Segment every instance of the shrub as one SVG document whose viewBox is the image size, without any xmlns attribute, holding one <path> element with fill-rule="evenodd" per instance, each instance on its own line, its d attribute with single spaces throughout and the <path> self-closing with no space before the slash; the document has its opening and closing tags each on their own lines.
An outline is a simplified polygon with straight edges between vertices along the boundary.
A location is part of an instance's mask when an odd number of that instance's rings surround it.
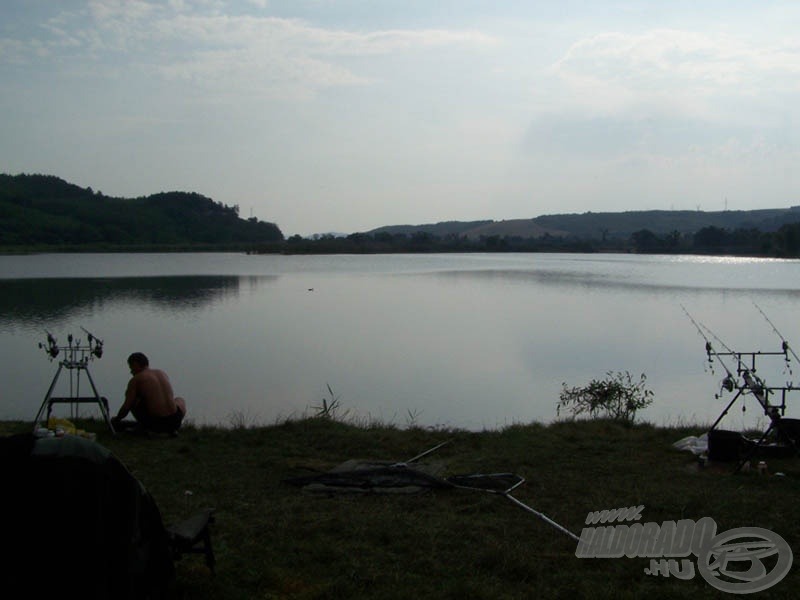
<svg viewBox="0 0 800 600">
<path fill-rule="evenodd" d="M 587 385 L 583 387 L 568 387 L 566 383 L 562 383 L 562 390 L 557 408 L 557 414 L 560 415 L 562 410 L 569 410 L 573 418 L 586 413 L 591 418 L 603 417 L 612 419 L 629 425 L 633 423 L 637 410 L 643 409 L 652 403 L 653 392 L 645 387 L 646 376 L 642 373 L 638 382 L 634 382 L 628 371 L 615 373 L 609 371 L 603 380 L 594 379 Z"/>
</svg>

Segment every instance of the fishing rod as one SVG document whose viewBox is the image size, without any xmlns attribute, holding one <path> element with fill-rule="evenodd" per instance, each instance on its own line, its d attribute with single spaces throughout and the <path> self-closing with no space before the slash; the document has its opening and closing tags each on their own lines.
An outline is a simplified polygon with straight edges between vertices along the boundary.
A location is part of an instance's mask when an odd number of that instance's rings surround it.
<svg viewBox="0 0 800 600">
<path fill-rule="evenodd" d="M 103 348 L 103 340 L 94 335 L 82 326 L 81 330 L 85 332 L 87 336 L 89 344 L 89 350 L 91 354 L 98 358 L 102 358 Z"/>
<path fill-rule="evenodd" d="M 742 391 L 747 390 L 752 393 L 764 410 L 766 415 L 773 420 L 779 418 L 776 407 L 772 406 L 769 401 L 769 396 L 773 390 L 767 386 L 766 381 L 756 374 L 755 357 L 760 354 L 767 355 L 784 354 L 768 352 L 764 353 L 759 352 L 743 353 L 734 351 L 729 347 L 712 331 L 707 326 L 703 325 L 708 332 L 725 348 L 727 354 L 735 357 L 737 361 L 737 373 L 741 376 L 744 381 L 745 386 L 739 390 Z M 752 357 L 752 367 L 745 366 L 742 357 L 745 353 Z M 722 386 L 730 392 L 732 392 L 734 387 L 733 382 L 725 380 Z"/>
<path fill-rule="evenodd" d="M 738 352 L 729 347 L 717 334 L 704 324 L 698 322 L 690 315 L 685 307 L 680 305 L 695 327 L 706 342 L 706 350 L 709 357 L 709 362 L 713 362 L 711 355 L 713 354 L 724 368 L 728 377 L 723 382 L 723 387 L 731 392 L 736 380 L 732 372 L 722 360 L 722 356 L 731 356 L 737 360 L 737 375 L 742 376 L 747 384 L 753 391 L 767 389 L 766 382 L 759 377 L 756 372 L 755 357 L 759 355 L 767 356 L 772 355 L 783 355 L 785 352 Z M 704 330 L 724 348 L 725 352 L 719 352 L 714 348 Z M 752 357 L 751 366 L 746 365 L 743 359 L 745 355 Z"/>
<path fill-rule="evenodd" d="M 47 345 L 41 343 L 37 344 L 40 349 L 44 349 L 46 353 L 50 358 L 51 361 L 54 358 L 59 354 L 60 350 L 58 345 L 57 340 L 46 328 L 45 331 L 47 338 Z"/>
<path fill-rule="evenodd" d="M 709 362 L 713 362 L 711 355 L 713 354 L 728 374 L 722 382 L 722 388 L 730 392 L 739 390 L 712 427 L 712 430 L 726 414 L 730 408 L 743 392 L 749 392 L 754 396 L 772 422 L 779 420 L 781 407 L 785 406 L 785 398 L 786 388 L 769 388 L 764 380 L 756 374 L 755 359 L 756 355 L 771 355 L 784 354 L 780 352 L 751 352 L 747 353 L 735 352 L 729 347 L 709 328 L 693 319 L 686 309 L 681 305 L 684 311 L 706 342 L 706 350 L 709 357 Z M 737 361 L 737 375 L 743 379 L 744 384 L 737 384 L 737 379 L 721 358 L 722 354 L 734 357 Z M 771 405 L 769 401 L 769 396 L 776 389 L 783 390 L 783 399 L 780 407 Z M 727 352 L 721 353 L 715 350 L 703 329 L 724 347 Z M 752 367 L 747 367 L 742 358 L 745 354 L 752 357 Z"/>
<path fill-rule="evenodd" d="M 757 397 L 764 394 L 769 395 L 774 390 L 790 390 L 795 386 L 790 382 L 782 387 L 770 388 L 764 379 L 757 374 L 756 361 L 756 356 L 783 356 L 788 369 L 791 374 L 790 360 L 788 355 L 789 351 L 800 364 L 800 360 L 791 348 L 789 344 L 760 308 L 756 305 L 782 341 L 781 351 L 767 352 L 758 351 L 750 352 L 736 352 L 729 347 L 709 328 L 703 324 L 701 324 L 711 336 L 721 344 L 727 352 L 723 354 L 735 357 L 738 364 L 737 371 L 743 378 L 748 387 Z M 746 365 L 743 360 L 743 356 L 751 356 L 751 366 Z M 767 408 L 766 399 L 759 398 L 762 404 Z"/>
<path fill-rule="evenodd" d="M 101 358 L 103 353 L 103 340 L 82 327 L 80 329 L 87 335 L 88 341 L 85 343 L 71 333 L 67 334 L 67 344 L 59 344 L 57 338 L 49 331 L 45 329 L 46 337 L 46 343 L 39 343 L 39 348 L 43 349 L 51 361 L 60 356 L 58 367 L 34 421 L 35 429 L 39 427 L 41 417 L 46 414 L 48 421 L 54 404 L 59 403 L 71 404 L 73 415 L 77 415 L 75 405 L 83 403 L 97 403 L 101 413 L 113 434 L 115 432 L 108 413 L 107 399 L 100 396 L 88 367 L 91 361 Z M 53 393 L 60 376 L 65 368 L 69 373 L 69 396 L 54 397 Z M 81 378 L 84 373 L 92 389 L 92 395 L 81 396 Z"/>
<path fill-rule="evenodd" d="M 764 312 L 756 305 L 759 311 L 783 342 L 781 352 L 735 352 L 724 343 L 710 328 L 697 322 L 681 304 L 682 309 L 706 342 L 706 350 L 709 362 L 713 364 L 712 353 L 728 374 L 721 384 L 724 390 L 737 392 L 708 431 L 714 430 L 740 396 L 749 392 L 758 402 L 766 415 L 770 420 L 770 424 L 760 438 L 745 456 L 741 458 L 735 472 L 739 471 L 750 457 L 762 444 L 773 431 L 784 432 L 782 420 L 786 407 L 786 392 L 798 389 L 791 384 L 781 387 L 769 387 L 766 383 L 756 372 L 756 356 L 783 356 L 785 361 L 789 363 L 789 352 L 797 359 L 793 350 Z M 740 384 L 722 359 L 722 355 L 734 357 L 737 361 L 737 375 L 744 382 Z M 727 352 L 717 352 L 713 347 L 707 333 L 723 346 Z M 770 404 L 770 396 L 779 390 L 781 393 L 780 403 Z M 744 363 L 744 356 L 751 357 L 751 367 Z M 792 446 L 800 450 L 794 439 L 788 438 Z M 745 410 L 744 403 L 741 410 Z"/>
<path fill-rule="evenodd" d="M 794 358 L 800 365 L 800 357 L 796 354 L 787 341 L 770 319 L 757 303 L 753 302 L 754 305 L 759 312 L 782 341 L 782 347 L 785 355 L 788 351 Z M 786 363 L 791 375 L 792 372 L 789 366 L 789 358 L 786 354 Z"/>
<path fill-rule="evenodd" d="M 722 387 L 729 391 L 733 391 L 736 383 L 736 378 L 722 359 L 720 355 L 713 347 L 710 340 L 699 323 L 690 314 L 682 303 L 681 308 L 694 326 L 705 342 L 705 347 L 709 364 L 712 365 L 712 374 L 713 372 L 713 360 L 712 355 L 714 356 L 725 371 L 727 375 L 723 380 Z M 712 335 L 714 334 L 709 329 L 708 331 Z M 717 339 L 722 343 L 720 339 L 713 336 Z"/>
<path fill-rule="evenodd" d="M 752 367 L 747 367 L 741 359 L 744 354 L 753 355 L 753 362 L 757 353 L 746 353 L 736 352 L 732 349 L 707 326 L 701 323 L 700 325 L 727 351 L 722 355 L 729 355 L 734 357 L 737 361 L 737 373 L 741 375 L 747 373 L 751 373 L 757 380 L 759 379 L 755 372 L 756 370 L 754 361 Z M 717 352 L 717 356 L 721 354 Z"/>
</svg>

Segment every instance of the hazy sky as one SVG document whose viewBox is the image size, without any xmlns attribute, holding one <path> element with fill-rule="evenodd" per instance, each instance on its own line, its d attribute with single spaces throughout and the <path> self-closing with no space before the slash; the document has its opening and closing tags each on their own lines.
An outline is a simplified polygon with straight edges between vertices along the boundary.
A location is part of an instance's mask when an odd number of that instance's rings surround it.
<svg viewBox="0 0 800 600">
<path fill-rule="evenodd" d="M 120 0 L 1 0 L 0 5 L 0 173 L 48 173 L 113 196 L 138 197 L 162 191 L 194 191 L 240 209 L 240 214 L 278 223 L 284 234 L 364 231 L 381 225 L 459 220 L 528 218 L 551 213 L 648 209 L 746 209 L 800 205 L 800 122 L 800 1 L 730 0 L 509 1 L 363 0 L 174 0 L 167 2 Z"/>
</svg>

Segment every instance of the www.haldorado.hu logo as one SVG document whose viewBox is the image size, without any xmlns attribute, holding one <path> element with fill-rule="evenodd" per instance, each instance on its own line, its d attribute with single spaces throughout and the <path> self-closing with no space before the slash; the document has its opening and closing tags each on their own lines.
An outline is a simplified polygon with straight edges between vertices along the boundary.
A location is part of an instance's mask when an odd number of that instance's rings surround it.
<svg viewBox="0 0 800 600">
<path fill-rule="evenodd" d="M 740 527 L 718 534 L 716 522 L 711 517 L 704 517 L 696 521 L 688 519 L 659 523 L 626 523 L 640 520 L 644 506 L 590 512 L 585 520 L 588 527 L 583 528 L 575 555 L 580 558 L 651 558 L 645 574 L 655 576 L 674 577 L 685 580 L 695 577 L 695 565 L 687 556 L 694 555 L 697 559 L 697 571 L 711 585 L 721 591 L 737 594 L 747 594 L 765 590 L 781 581 L 789 571 L 793 560 L 792 550 L 781 536 L 769 530 L 756 527 Z"/>
</svg>

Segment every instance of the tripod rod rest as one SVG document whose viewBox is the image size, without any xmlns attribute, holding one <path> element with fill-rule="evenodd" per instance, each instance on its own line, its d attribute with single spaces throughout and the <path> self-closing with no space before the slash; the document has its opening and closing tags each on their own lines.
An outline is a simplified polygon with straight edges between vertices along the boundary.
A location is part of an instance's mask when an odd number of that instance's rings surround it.
<svg viewBox="0 0 800 600">
<path fill-rule="evenodd" d="M 88 367 L 89 360 L 87 356 L 80 360 L 70 360 L 66 359 L 60 362 L 64 368 L 71 369 L 84 369 Z"/>
</svg>

